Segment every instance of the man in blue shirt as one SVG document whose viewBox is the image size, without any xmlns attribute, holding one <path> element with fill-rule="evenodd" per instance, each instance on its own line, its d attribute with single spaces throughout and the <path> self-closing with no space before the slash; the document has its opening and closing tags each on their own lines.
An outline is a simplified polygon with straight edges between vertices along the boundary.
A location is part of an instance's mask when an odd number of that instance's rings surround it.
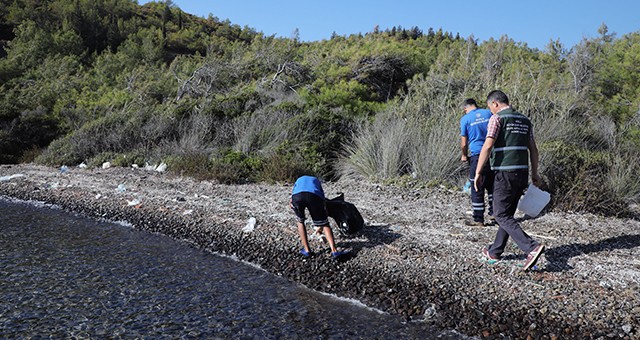
<svg viewBox="0 0 640 340">
<path fill-rule="evenodd" d="M 309 210 L 313 224 L 318 228 L 316 232 L 319 234 L 322 230 L 331 249 L 331 253 L 332 257 L 336 258 L 347 253 L 346 251 L 338 251 L 335 245 L 332 231 L 328 220 L 328 216 L 325 204 L 325 196 L 320 182 L 317 177 L 309 176 L 302 176 L 297 179 L 293 187 L 290 205 L 296 215 L 297 221 L 297 228 L 302 242 L 303 248 L 299 251 L 303 256 L 308 257 L 312 255 L 309 245 L 307 235 L 305 224 L 305 209 Z"/>
<path fill-rule="evenodd" d="M 474 182 L 479 156 L 487 134 L 487 125 L 492 115 L 490 111 L 485 109 L 479 109 L 475 100 L 470 98 L 463 101 L 463 108 L 465 115 L 460 119 L 461 137 L 461 150 L 462 152 L 461 161 L 469 163 L 469 182 Z M 471 199 L 473 220 L 469 220 L 465 221 L 466 225 L 471 226 L 484 226 L 485 198 L 484 200 L 485 190 L 487 191 L 489 207 L 489 216 L 493 215 L 493 176 L 489 166 L 484 166 L 482 171 L 484 179 L 483 186 L 477 189 L 471 184 Z"/>
</svg>

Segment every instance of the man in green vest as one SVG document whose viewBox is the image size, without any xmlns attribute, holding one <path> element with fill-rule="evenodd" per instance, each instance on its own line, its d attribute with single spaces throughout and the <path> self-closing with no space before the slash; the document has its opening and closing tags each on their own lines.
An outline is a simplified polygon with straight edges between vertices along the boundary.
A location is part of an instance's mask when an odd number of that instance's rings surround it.
<svg viewBox="0 0 640 340">
<path fill-rule="evenodd" d="M 518 202 L 528 184 L 529 160 L 531 167 L 531 178 L 534 185 L 540 186 L 542 180 L 538 173 L 538 167 L 539 155 L 533 134 L 533 127 L 529 119 L 525 116 L 511 108 L 507 95 L 499 90 L 494 90 L 487 96 L 487 105 L 492 114 L 487 129 L 487 135 L 480 154 L 474 184 L 476 190 L 481 186 L 483 178 L 480 170 L 490 156 L 490 162 L 491 168 L 495 175 L 494 180 L 493 205 L 494 215 L 499 227 L 493 244 L 481 251 L 488 260 L 499 260 L 510 236 L 519 248 L 528 254 L 523 267 L 525 271 L 533 267 L 544 250 L 544 245 L 531 238 L 521 227 L 514 217 Z"/>
</svg>

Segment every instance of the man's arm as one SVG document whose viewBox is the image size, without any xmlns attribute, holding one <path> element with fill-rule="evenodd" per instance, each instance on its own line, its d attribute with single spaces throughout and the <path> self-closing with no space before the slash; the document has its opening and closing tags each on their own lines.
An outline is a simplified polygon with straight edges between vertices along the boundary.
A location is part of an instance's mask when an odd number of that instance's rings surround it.
<svg viewBox="0 0 640 340">
<path fill-rule="evenodd" d="M 474 188 L 478 191 L 482 183 L 482 177 L 481 172 L 485 164 L 489 157 L 491 151 L 495 143 L 495 139 L 491 137 L 487 137 L 484 143 L 481 151 L 479 157 L 478 163 L 476 167 L 476 172 L 474 178 Z"/>
<path fill-rule="evenodd" d="M 531 168 L 531 177 L 533 184 L 539 187 L 542 183 L 542 180 L 538 173 L 539 159 L 539 152 L 536 144 L 535 139 L 532 138 L 529 143 L 529 149 Z"/>
<path fill-rule="evenodd" d="M 462 154 L 461 159 L 462 162 L 465 162 L 469 159 L 467 158 L 468 152 L 468 138 L 465 136 L 461 136 L 461 150 Z"/>
</svg>

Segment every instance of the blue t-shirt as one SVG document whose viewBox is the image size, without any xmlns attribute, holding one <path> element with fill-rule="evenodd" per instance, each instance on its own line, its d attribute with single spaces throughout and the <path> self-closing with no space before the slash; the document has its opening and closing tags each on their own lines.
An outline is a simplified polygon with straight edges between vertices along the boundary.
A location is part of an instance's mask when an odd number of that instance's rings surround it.
<svg viewBox="0 0 640 340">
<path fill-rule="evenodd" d="M 473 156 L 480 154 L 483 145 L 486 138 L 488 122 L 492 114 L 488 109 L 476 109 L 471 111 L 462 117 L 460 121 L 461 132 L 461 136 L 467 137 L 468 141 L 470 155 Z"/>
<path fill-rule="evenodd" d="M 325 197 L 320 181 L 316 177 L 310 176 L 302 176 L 297 179 L 295 183 L 293 188 L 292 195 L 303 192 L 307 192 L 312 193 L 324 199 Z"/>
</svg>

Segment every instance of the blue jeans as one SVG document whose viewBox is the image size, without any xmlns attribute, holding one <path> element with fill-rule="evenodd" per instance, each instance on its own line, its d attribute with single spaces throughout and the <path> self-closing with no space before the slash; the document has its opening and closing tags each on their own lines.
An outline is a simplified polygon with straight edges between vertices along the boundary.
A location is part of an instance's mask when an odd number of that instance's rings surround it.
<svg viewBox="0 0 640 340">
<path fill-rule="evenodd" d="M 488 201 L 489 215 L 493 215 L 493 200 L 494 180 L 494 176 L 487 162 L 481 172 L 483 176 L 483 183 L 477 192 L 473 184 L 478 163 L 479 155 L 476 155 L 469 157 L 469 179 L 472 183 L 471 188 L 471 197 L 473 216 L 474 221 L 483 222 L 484 220 L 485 204 L 485 189 L 487 193 Z"/>
</svg>

